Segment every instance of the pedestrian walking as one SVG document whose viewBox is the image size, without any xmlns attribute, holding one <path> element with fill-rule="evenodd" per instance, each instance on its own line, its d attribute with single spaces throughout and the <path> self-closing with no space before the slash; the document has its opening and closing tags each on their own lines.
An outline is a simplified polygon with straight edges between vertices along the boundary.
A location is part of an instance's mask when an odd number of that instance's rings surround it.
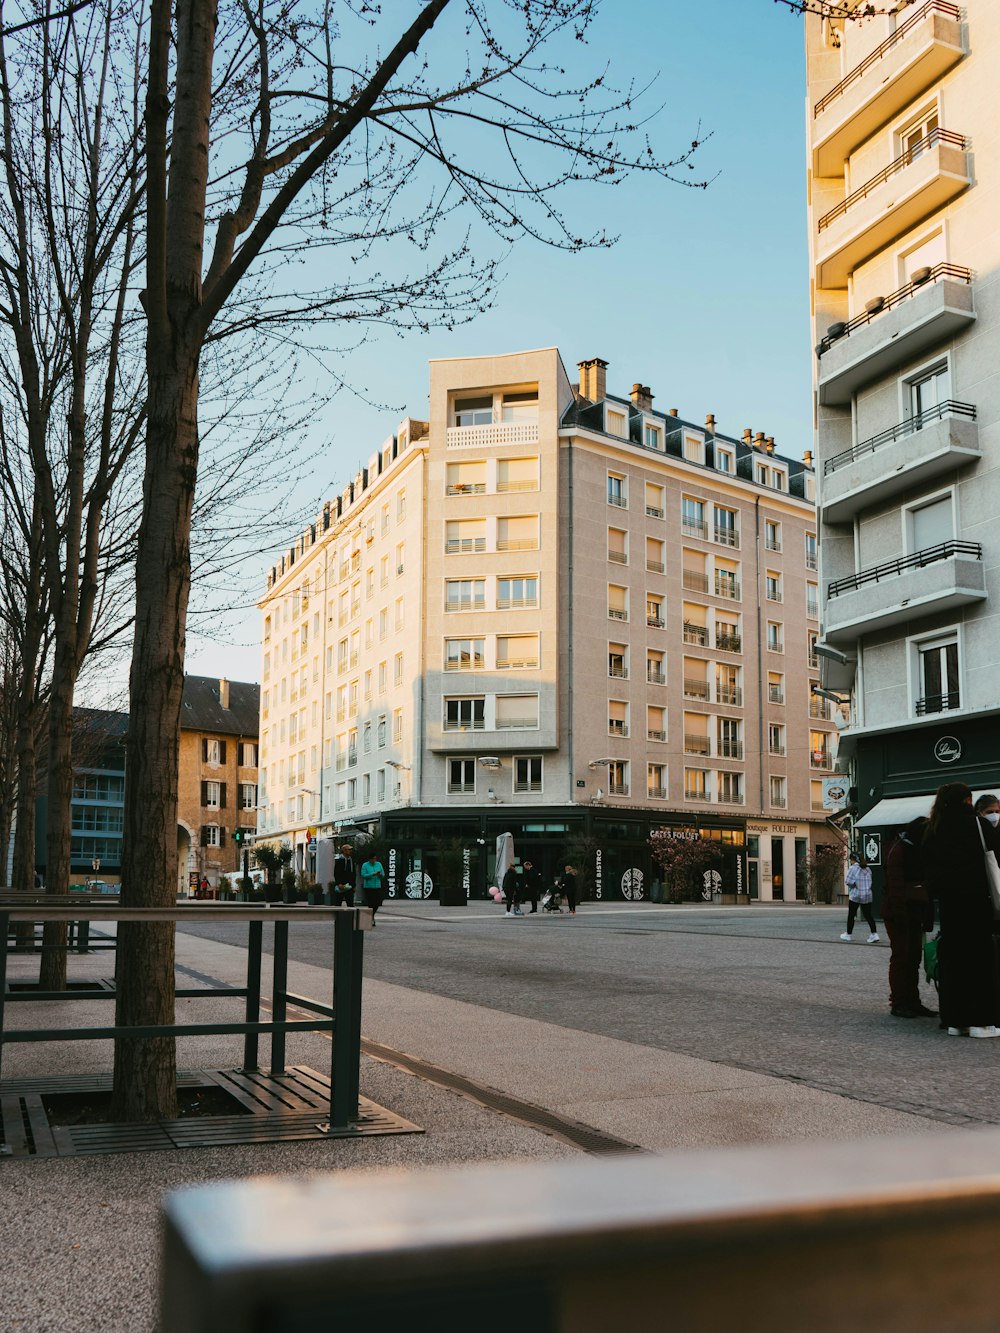
<svg viewBox="0 0 1000 1333">
<path fill-rule="evenodd" d="M 537 913 L 541 883 L 541 872 L 530 860 L 525 859 L 523 868 L 522 883 L 522 900 L 531 901 L 531 913 Z"/>
<path fill-rule="evenodd" d="M 353 846 L 349 843 L 343 843 L 334 861 L 333 870 L 334 883 L 333 906 L 353 906 L 356 882 L 356 871 L 353 856 Z"/>
<path fill-rule="evenodd" d="M 361 866 L 361 886 L 364 905 L 372 909 L 372 926 L 376 925 L 375 917 L 383 902 L 385 873 L 381 863 L 374 854 L 370 853 Z"/>
<path fill-rule="evenodd" d="M 872 874 L 865 857 L 856 853 L 850 853 L 850 864 L 846 878 L 849 901 L 846 931 L 839 938 L 846 942 L 852 942 L 854 923 L 859 910 L 869 926 L 868 943 L 880 942 L 872 907 Z"/>
<path fill-rule="evenodd" d="M 506 915 L 523 915 L 520 905 L 520 876 L 516 864 L 511 864 L 504 875 L 502 887 L 506 902 Z"/>
<path fill-rule="evenodd" d="M 900 1018 L 935 1016 L 938 1011 L 923 1005 L 919 993 L 919 978 L 924 933 L 933 929 L 934 912 L 927 885 L 922 841 L 928 820 L 920 816 L 904 828 L 889 849 L 886 860 L 886 891 L 883 906 L 883 916 L 891 947 L 889 966 L 889 1003 L 892 1016 Z"/>
<path fill-rule="evenodd" d="M 939 787 L 922 844 L 926 855 L 930 895 L 939 903 L 941 932 L 938 950 L 941 1024 L 950 1035 L 983 1038 L 999 1037 L 1000 997 L 993 940 L 994 915 L 985 860 L 987 847 L 992 856 L 996 840 L 992 823 L 980 818 L 973 809 L 971 790 L 965 783 L 955 782 Z"/>
<path fill-rule="evenodd" d="M 576 915 L 578 884 L 576 868 L 570 864 L 564 866 L 564 872 L 560 882 L 561 894 L 565 897 L 570 915 Z"/>
</svg>

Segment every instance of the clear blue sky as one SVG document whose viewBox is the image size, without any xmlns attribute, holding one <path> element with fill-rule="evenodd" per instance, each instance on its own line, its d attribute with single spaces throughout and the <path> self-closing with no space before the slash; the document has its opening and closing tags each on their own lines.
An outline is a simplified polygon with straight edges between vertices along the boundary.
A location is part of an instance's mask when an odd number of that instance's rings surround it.
<svg viewBox="0 0 1000 1333">
<path fill-rule="evenodd" d="M 609 389 L 626 394 L 635 380 L 652 386 L 656 406 L 699 422 L 712 411 L 721 430 L 736 434 L 747 426 L 774 436 L 780 451 L 798 457 L 811 446 L 810 347 L 805 211 L 804 68 L 802 20 L 771 0 L 606 0 L 589 50 L 573 53 L 597 65 L 609 58 L 622 83 L 627 72 L 640 83 L 660 73 L 654 99 L 666 104 L 652 135 L 660 154 L 671 156 L 690 142 L 699 127 L 712 135 L 698 155 L 696 175 L 718 176 L 708 190 L 688 190 L 653 178 L 609 190 L 581 188 L 569 210 L 622 236 L 614 249 L 568 255 L 525 241 L 514 251 L 496 307 L 461 330 L 400 337 L 387 331 L 356 353 L 344 370 L 362 396 L 341 391 L 314 423 L 326 461 L 300 495 L 303 524 L 345 482 L 406 413 L 419 417 L 427 411 L 427 359 L 558 345 L 572 374 L 577 361 L 595 354 L 609 360 Z M 259 679 L 258 616 L 248 611 L 224 620 L 196 615 L 189 628 L 188 671 Z M 370 401 L 391 402 L 400 411 L 375 409 Z M 254 591 L 259 593 L 268 560 L 262 560 Z"/>
</svg>

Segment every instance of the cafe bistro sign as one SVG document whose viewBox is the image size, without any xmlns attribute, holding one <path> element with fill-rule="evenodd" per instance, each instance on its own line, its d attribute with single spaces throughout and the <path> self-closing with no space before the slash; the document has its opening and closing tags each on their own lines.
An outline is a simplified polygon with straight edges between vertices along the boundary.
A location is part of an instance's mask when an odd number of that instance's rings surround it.
<svg viewBox="0 0 1000 1333">
<path fill-rule="evenodd" d="M 933 751 L 934 757 L 941 764 L 949 765 L 958 761 L 962 754 L 962 745 L 956 737 L 946 735 L 938 738 L 934 745 Z"/>
</svg>

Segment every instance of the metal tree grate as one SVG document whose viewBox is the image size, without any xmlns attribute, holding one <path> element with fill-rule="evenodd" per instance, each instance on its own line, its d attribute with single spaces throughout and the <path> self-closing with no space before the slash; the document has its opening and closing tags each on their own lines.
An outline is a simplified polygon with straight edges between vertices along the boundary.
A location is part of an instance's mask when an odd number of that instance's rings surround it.
<svg viewBox="0 0 1000 1333">
<path fill-rule="evenodd" d="M 142 1124 L 101 1123 L 72 1126 L 51 1125 L 42 1098 L 68 1094 L 110 1093 L 111 1074 L 77 1075 L 7 1081 L 0 1096 L 0 1155 L 17 1158 L 48 1158 L 299 1141 L 310 1141 L 425 1132 L 419 1127 L 362 1096 L 359 1100 L 359 1121 L 343 1129 L 328 1128 L 330 1080 L 307 1066 L 293 1066 L 280 1075 L 232 1070 L 194 1071 L 178 1074 L 178 1089 L 221 1088 L 244 1109 L 235 1115 L 196 1116 Z"/>
</svg>

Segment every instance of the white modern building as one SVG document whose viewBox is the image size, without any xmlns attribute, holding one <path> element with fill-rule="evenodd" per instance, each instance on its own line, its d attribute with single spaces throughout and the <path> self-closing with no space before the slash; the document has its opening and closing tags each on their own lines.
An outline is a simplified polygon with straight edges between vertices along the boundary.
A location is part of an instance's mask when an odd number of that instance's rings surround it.
<svg viewBox="0 0 1000 1333">
<path fill-rule="evenodd" d="M 1000 548 L 994 519 L 1000 502 L 1000 235 L 1000 152 L 994 86 L 1000 63 L 1000 7 L 991 0 L 930 0 L 862 21 L 806 19 L 808 74 L 808 186 L 815 343 L 816 448 L 820 507 L 824 684 L 854 698 L 851 725 L 842 735 L 841 762 L 851 762 L 857 814 L 863 827 L 885 831 L 925 811 L 938 784 L 958 777 L 981 789 L 1000 781 L 1000 697 L 995 666 L 1000 639 L 993 610 L 1000 580 Z"/>
</svg>

